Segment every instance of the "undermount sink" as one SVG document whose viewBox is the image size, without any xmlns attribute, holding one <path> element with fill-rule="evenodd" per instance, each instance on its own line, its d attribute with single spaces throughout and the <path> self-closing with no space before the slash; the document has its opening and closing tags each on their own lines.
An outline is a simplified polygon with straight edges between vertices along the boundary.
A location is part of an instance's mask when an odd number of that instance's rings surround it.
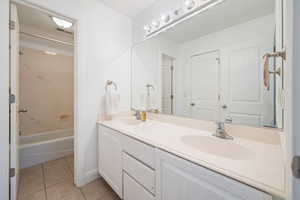
<svg viewBox="0 0 300 200">
<path fill-rule="evenodd" d="M 183 136 L 181 139 L 183 143 L 195 149 L 205 153 L 234 160 L 244 160 L 251 156 L 252 155 L 252 151 L 240 145 L 235 143 L 232 141 L 215 138 L 206 136 L 202 136 L 190 135 L 188 136 Z"/>
</svg>

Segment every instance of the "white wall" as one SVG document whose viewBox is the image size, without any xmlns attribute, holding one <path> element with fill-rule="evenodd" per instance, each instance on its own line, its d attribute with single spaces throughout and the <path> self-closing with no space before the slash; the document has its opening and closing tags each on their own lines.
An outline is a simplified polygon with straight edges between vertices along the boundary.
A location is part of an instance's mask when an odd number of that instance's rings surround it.
<svg viewBox="0 0 300 200">
<path fill-rule="evenodd" d="M 77 121 L 75 146 L 77 144 L 77 151 L 75 152 L 76 168 L 75 166 L 76 175 L 75 180 L 77 185 L 82 185 L 97 177 L 97 129 L 96 124 L 99 114 L 103 114 L 103 103 L 104 87 L 106 80 L 110 79 L 114 81 L 118 84 L 121 97 L 121 105 L 123 109 L 129 109 L 130 105 L 130 48 L 132 43 L 131 38 L 132 33 L 131 20 L 124 16 L 117 13 L 111 9 L 105 6 L 99 0 L 79 0 L 74 2 L 73 0 L 46 0 L 42 1 L 38 0 L 29 0 L 29 2 L 58 13 L 77 20 L 77 47 L 75 55 L 77 58 L 77 72 L 76 76 L 77 82 L 77 99 L 76 106 L 77 114 L 76 121 Z"/>
<path fill-rule="evenodd" d="M 0 0 L 0 28 L 1 32 L 0 43 L 0 87 L 0 131 L 0 164 L 0 199 L 5 200 L 9 198 L 9 180 L 8 176 L 9 160 L 9 101 L 8 103 L 9 93 L 8 89 L 9 85 L 9 35 L 8 27 L 9 15 L 9 0 Z"/>
<path fill-rule="evenodd" d="M 274 38 L 275 20 L 274 15 L 268 15 L 260 18 L 219 31 L 182 44 L 180 46 L 180 50 L 177 65 L 178 66 L 175 72 L 175 83 L 177 83 L 175 88 L 176 110 L 175 108 L 176 114 L 184 116 L 189 116 L 189 94 L 190 96 L 189 90 L 190 86 L 189 77 L 190 74 L 188 70 L 189 66 L 189 58 L 193 55 L 218 50 L 220 51 L 221 67 L 221 92 L 225 97 L 228 92 L 226 86 L 228 81 L 225 76 L 228 72 L 228 54 L 231 49 L 238 48 L 245 46 L 251 46 L 257 44 L 265 44 L 271 48 L 263 52 L 272 51 L 272 46 Z"/>
</svg>

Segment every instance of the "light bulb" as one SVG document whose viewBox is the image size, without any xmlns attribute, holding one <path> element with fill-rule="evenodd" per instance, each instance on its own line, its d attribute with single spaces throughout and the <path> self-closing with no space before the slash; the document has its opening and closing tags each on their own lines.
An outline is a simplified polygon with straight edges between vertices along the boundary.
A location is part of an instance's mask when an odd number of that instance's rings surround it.
<svg viewBox="0 0 300 200">
<path fill-rule="evenodd" d="M 146 32 L 150 32 L 151 30 L 151 26 L 147 25 L 144 25 L 144 29 Z"/>
<path fill-rule="evenodd" d="M 155 28 L 158 28 L 160 24 L 160 22 L 156 20 L 152 22 L 152 26 Z"/>
<path fill-rule="evenodd" d="M 195 5 L 195 1 L 193 0 L 184 0 L 184 4 L 185 6 L 188 10 L 192 9 Z"/>
<path fill-rule="evenodd" d="M 51 17 L 54 22 L 55 22 L 57 26 L 64 29 L 72 27 L 73 25 L 72 23 L 62 19 L 55 17 L 51 16 L 53 17 Z"/>
<path fill-rule="evenodd" d="M 161 21 L 164 23 L 168 23 L 170 20 L 170 16 L 167 14 L 162 14 L 161 17 Z"/>
</svg>

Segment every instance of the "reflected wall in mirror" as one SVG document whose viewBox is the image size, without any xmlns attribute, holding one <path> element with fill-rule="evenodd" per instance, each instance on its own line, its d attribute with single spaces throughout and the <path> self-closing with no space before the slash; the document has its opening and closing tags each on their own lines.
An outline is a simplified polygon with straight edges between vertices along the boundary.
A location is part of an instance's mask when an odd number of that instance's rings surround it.
<svg viewBox="0 0 300 200">
<path fill-rule="evenodd" d="M 282 112 L 277 104 L 280 104 L 278 92 L 281 88 L 282 74 L 273 72 L 277 70 L 274 58 L 269 59 L 269 65 L 265 65 L 263 55 L 274 51 L 276 42 L 274 7 L 274 0 L 228 0 L 175 25 L 151 38 L 145 38 L 144 25 L 150 23 L 155 17 L 169 10 L 176 10 L 182 1 L 174 1 L 174 3 L 159 0 L 136 17 L 134 31 L 135 44 L 132 51 L 132 107 L 138 109 L 153 110 L 157 109 L 162 113 L 206 120 L 221 121 L 254 126 L 281 127 Z M 269 89 L 265 86 L 270 83 Z"/>
</svg>

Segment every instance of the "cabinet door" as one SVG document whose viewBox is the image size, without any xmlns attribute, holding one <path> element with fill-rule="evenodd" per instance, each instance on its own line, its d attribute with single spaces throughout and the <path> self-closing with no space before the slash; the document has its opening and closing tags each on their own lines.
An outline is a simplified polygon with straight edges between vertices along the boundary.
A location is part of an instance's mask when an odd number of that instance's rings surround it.
<svg viewBox="0 0 300 200">
<path fill-rule="evenodd" d="M 121 135 L 117 132 L 115 131 L 102 126 L 99 126 L 99 148 L 99 165 L 98 163 L 99 169 L 99 173 L 120 197 L 122 198 L 122 158 Z"/>
<path fill-rule="evenodd" d="M 269 195 L 243 184 L 202 167 L 165 152 L 157 150 L 156 182 L 157 200 L 261 200 L 272 199 Z"/>
</svg>

